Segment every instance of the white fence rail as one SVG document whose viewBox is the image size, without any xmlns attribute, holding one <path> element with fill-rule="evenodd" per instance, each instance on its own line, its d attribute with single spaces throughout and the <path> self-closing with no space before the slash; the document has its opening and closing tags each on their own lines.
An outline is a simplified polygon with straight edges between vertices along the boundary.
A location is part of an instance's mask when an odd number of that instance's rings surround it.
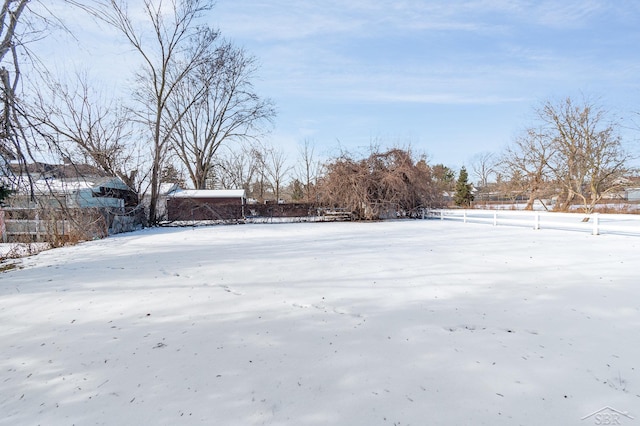
<svg viewBox="0 0 640 426">
<path fill-rule="evenodd" d="M 536 230 L 541 229 L 558 229 L 590 232 L 594 235 L 605 234 L 619 234 L 640 235 L 640 215 L 620 214 L 597 214 L 563 213 L 531 211 L 493 210 L 467 209 L 438 209 L 428 211 L 428 218 L 443 220 L 457 220 L 466 223 L 485 223 L 495 226 L 514 226 L 529 227 Z"/>
</svg>

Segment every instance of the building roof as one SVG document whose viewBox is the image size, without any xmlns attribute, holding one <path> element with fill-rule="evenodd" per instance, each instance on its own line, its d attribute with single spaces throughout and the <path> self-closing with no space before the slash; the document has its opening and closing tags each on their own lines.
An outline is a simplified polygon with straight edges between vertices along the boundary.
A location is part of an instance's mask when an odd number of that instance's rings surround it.
<svg viewBox="0 0 640 426">
<path fill-rule="evenodd" d="M 126 185 L 120 178 L 116 177 L 105 177 L 94 180 L 92 188 L 97 189 L 101 187 L 105 188 L 112 189 L 127 191 L 134 191 Z"/>
<path fill-rule="evenodd" d="M 245 191 L 241 189 L 234 190 L 179 190 L 171 193 L 168 197 L 177 198 L 245 198 Z"/>
<path fill-rule="evenodd" d="M 91 190 L 95 192 L 99 192 L 100 188 L 121 190 L 133 192 L 122 180 L 116 177 L 100 177 L 98 178 L 90 178 L 86 179 L 82 178 L 45 179 L 40 179 L 33 182 L 35 190 L 42 193 L 54 192 L 59 193 L 72 193 L 83 190 Z"/>
<path fill-rule="evenodd" d="M 177 191 L 180 191 L 179 185 L 177 183 L 167 182 L 169 183 L 165 182 L 160 184 L 159 193 L 160 195 L 165 196 L 171 196 L 171 194 Z"/>
</svg>

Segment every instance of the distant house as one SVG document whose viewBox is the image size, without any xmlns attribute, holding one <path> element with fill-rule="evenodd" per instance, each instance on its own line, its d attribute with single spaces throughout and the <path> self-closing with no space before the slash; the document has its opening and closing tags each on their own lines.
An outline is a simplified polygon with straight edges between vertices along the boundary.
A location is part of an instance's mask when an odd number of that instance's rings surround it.
<svg viewBox="0 0 640 426">
<path fill-rule="evenodd" d="M 4 241 L 22 241 L 26 238 L 36 241 L 70 240 L 74 234 L 80 238 L 93 238 L 135 229 L 140 222 L 137 194 L 119 178 L 107 175 L 101 170 L 89 165 L 34 163 L 24 166 L 13 163 L 8 166 L 11 178 L 4 181 L 14 192 L 5 202 L 5 229 L 0 229 Z"/>
<path fill-rule="evenodd" d="M 166 203 L 167 209 L 167 218 L 169 222 L 182 221 L 217 221 L 242 220 L 245 214 L 246 196 L 244 190 L 178 190 L 168 194 Z"/>
<path fill-rule="evenodd" d="M 129 188 L 123 181 L 115 177 L 106 177 L 89 181 L 85 181 L 86 187 L 78 187 L 68 193 L 67 200 L 68 207 L 87 208 L 107 208 L 123 210 L 126 207 L 134 207 L 137 203 L 137 197 L 134 191 Z"/>
<path fill-rule="evenodd" d="M 120 179 L 106 174 L 101 170 L 87 164 L 61 164 L 31 163 L 23 170 L 16 164 L 11 164 L 11 171 L 16 178 L 15 189 L 15 194 L 12 198 L 11 204 L 15 207 L 30 207 L 30 192 L 32 188 L 39 201 L 52 207 L 81 208 L 98 208 L 109 209 L 115 212 L 124 212 L 126 207 L 135 207 L 138 203 L 137 194 Z"/>
</svg>

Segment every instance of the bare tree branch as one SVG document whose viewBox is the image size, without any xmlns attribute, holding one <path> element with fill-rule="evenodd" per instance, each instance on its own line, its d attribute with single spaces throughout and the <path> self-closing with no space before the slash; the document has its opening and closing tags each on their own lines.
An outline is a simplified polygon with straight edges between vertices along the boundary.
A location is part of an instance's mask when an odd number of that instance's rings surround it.
<svg viewBox="0 0 640 426">
<path fill-rule="evenodd" d="M 137 75 L 138 88 L 134 95 L 139 106 L 136 116 L 138 120 L 148 126 L 152 161 L 150 175 L 149 222 L 155 224 L 158 220 L 158 202 L 160 193 L 161 173 L 173 135 L 182 119 L 191 107 L 200 100 L 205 91 L 205 86 L 197 88 L 191 98 L 182 102 L 183 108 L 179 110 L 171 110 L 169 105 L 175 104 L 174 99 L 178 94 L 179 86 L 202 66 L 218 36 L 218 32 L 198 23 L 204 12 L 211 10 L 214 3 L 210 0 L 193 0 L 189 1 L 171 0 L 166 1 L 154 0 L 144 0 L 142 11 L 152 36 L 148 36 L 138 24 L 133 21 L 127 9 L 127 2 L 120 0 L 104 0 L 87 9 L 96 17 L 107 23 L 121 33 L 142 60 L 143 64 Z"/>
<path fill-rule="evenodd" d="M 275 113 L 271 101 L 262 99 L 254 92 L 251 79 L 255 71 L 255 59 L 228 42 L 224 42 L 212 51 L 197 70 L 176 87 L 178 96 L 173 97 L 168 109 L 172 113 L 186 111 L 182 120 L 176 122 L 176 130 L 172 135 L 172 146 L 188 172 L 194 187 L 198 189 L 205 187 L 207 178 L 215 164 L 216 153 L 222 144 L 235 144 L 255 140 L 261 135 L 260 125 L 271 120 Z M 185 103 L 197 96 L 193 91 L 205 89 L 198 101 L 189 106 Z"/>
</svg>

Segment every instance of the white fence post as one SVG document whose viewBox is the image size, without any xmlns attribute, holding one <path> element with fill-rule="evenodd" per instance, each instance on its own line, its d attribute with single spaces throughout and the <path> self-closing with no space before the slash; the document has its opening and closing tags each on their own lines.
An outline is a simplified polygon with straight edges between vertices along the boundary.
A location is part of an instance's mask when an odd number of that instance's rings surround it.
<svg viewBox="0 0 640 426">
<path fill-rule="evenodd" d="M 595 213 L 591 216 L 593 216 L 593 228 L 592 235 L 599 235 L 599 214 L 597 213 Z"/>
<path fill-rule="evenodd" d="M 444 210 L 440 210 L 440 220 L 444 220 Z"/>
<path fill-rule="evenodd" d="M 540 217 L 539 213 L 535 213 L 534 218 L 534 230 L 539 230 L 540 228 Z"/>
<path fill-rule="evenodd" d="M 493 226 L 497 226 L 497 212 L 494 212 L 493 217 Z"/>
<path fill-rule="evenodd" d="M 463 212 L 463 223 L 467 223 L 467 213 L 466 208 Z"/>
</svg>

